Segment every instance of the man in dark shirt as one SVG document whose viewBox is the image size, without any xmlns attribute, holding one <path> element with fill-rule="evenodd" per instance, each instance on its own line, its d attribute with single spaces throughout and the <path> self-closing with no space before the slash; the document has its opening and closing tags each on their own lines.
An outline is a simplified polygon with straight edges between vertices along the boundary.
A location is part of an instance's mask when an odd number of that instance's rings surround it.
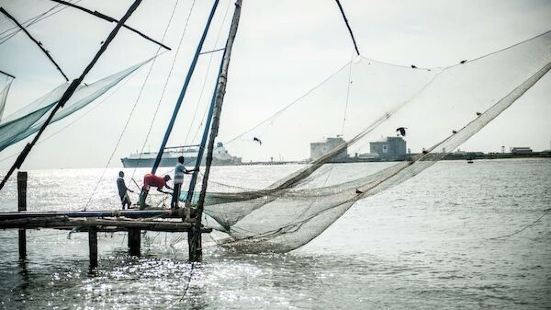
<svg viewBox="0 0 551 310">
<path fill-rule="evenodd" d="M 132 192 L 133 194 L 133 191 L 128 188 L 127 187 L 124 180 L 124 172 L 120 170 L 119 175 L 119 176 L 117 180 L 117 184 L 119 195 L 122 205 L 122 209 L 125 210 L 125 206 L 127 207 L 126 208 L 130 209 L 131 203 L 130 198 L 129 200 L 128 192 Z"/>
</svg>

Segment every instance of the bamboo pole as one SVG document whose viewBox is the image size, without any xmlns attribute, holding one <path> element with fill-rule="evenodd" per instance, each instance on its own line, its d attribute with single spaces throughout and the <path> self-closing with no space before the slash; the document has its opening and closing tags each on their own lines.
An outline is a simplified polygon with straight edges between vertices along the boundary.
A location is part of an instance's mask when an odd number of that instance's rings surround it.
<svg viewBox="0 0 551 310">
<path fill-rule="evenodd" d="M 195 51 L 194 56 L 191 63 L 189 68 L 183 85 L 173 111 L 171 118 L 167 127 L 162 141 L 154 163 L 150 174 L 155 174 L 160 164 L 163 154 L 172 131 L 179 111 L 186 94 L 188 87 L 190 83 L 202 49 L 208 33 L 217 8 L 220 0 L 215 0 L 210 12 L 208 19 L 197 47 Z M 145 195 L 146 193 L 142 191 L 141 195 Z"/>
<path fill-rule="evenodd" d="M 36 44 L 38 47 L 46 56 L 50 61 L 56 68 L 67 82 L 70 80 L 58 64 L 53 58 L 47 49 L 43 46 L 42 42 L 39 41 L 31 35 L 27 29 L 17 21 L 17 19 L 10 14 L 2 7 L 0 7 L 0 12 L 2 13 L 9 19 L 14 23 L 29 37 L 32 42 Z"/>
<path fill-rule="evenodd" d="M 118 23 L 119 21 L 114 18 L 97 11 L 93 11 L 84 7 L 77 5 L 73 3 L 61 0 L 51 0 L 51 1 L 68 6 L 87 13 L 91 15 L 112 23 Z M 143 33 L 136 29 L 125 24 L 121 26 L 137 34 L 143 38 L 160 46 L 168 50 L 171 50 L 171 48 L 160 42 L 155 40 Z"/>
<path fill-rule="evenodd" d="M 237 0 L 235 4 L 235 9 L 224 53 L 221 73 L 218 77 L 218 84 L 216 94 L 216 100 L 209 140 L 208 145 L 206 163 L 201 192 L 199 198 L 196 219 L 188 236 L 189 252 L 190 261 L 194 262 L 202 260 L 201 233 L 200 234 L 202 216 L 208 183 L 209 175 L 212 162 L 214 145 L 218 132 L 223 101 L 226 89 L 227 81 L 232 50 L 238 28 L 241 12 L 242 0 Z"/>
</svg>

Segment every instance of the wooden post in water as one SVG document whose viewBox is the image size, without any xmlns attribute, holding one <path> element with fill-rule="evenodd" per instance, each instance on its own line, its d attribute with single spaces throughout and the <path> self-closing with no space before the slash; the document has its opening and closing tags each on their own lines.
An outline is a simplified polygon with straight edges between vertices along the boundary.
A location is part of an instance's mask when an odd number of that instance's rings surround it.
<svg viewBox="0 0 551 310">
<path fill-rule="evenodd" d="M 141 230 L 139 229 L 128 229 L 128 240 L 129 254 L 133 256 L 140 256 L 141 254 Z"/>
<path fill-rule="evenodd" d="M 202 235 L 200 229 L 198 229 L 196 225 L 192 225 L 192 226 L 188 232 L 188 258 L 190 262 L 198 262 L 202 261 Z"/>
<path fill-rule="evenodd" d="M 17 174 L 17 180 L 18 202 L 18 210 L 19 212 L 27 210 L 27 201 L 26 197 L 27 189 L 27 183 L 28 175 L 26 171 L 19 171 Z M 26 260 L 26 229 L 19 229 L 18 234 L 19 234 L 18 238 L 19 244 L 19 260 Z"/>
<path fill-rule="evenodd" d="M 95 269 L 98 265 L 98 257 L 97 236 L 97 229 L 96 227 L 92 227 L 88 230 L 89 240 L 89 247 L 90 265 L 90 269 Z"/>
</svg>

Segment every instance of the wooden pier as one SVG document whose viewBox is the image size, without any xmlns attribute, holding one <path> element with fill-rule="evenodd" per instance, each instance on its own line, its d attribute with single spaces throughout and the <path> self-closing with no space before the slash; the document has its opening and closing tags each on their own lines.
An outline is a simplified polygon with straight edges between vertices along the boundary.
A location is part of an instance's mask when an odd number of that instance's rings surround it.
<svg viewBox="0 0 551 310">
<path fill-rule="evenodd" d="M 188 237 L 194 234 L 198 234 L 196 240 L 201 240 L 200 234 L 213 232 L 211 228 L 202 226 L 198 233 L 194 227 L 195 223 L 183 222 L 183 209 L 173 210 L 157 210 L 135 211 L 131 210 L 101 211 L 66 211 L 28 212 L 26 195 L 27 191 L 27 172 L 18 172 L 17 177 L 18 203 L 18 212 L 0 212 L 0 229 L 19 229 L 19 260 L 25 260 L 27 256 L 26 249 L 26 230 L 46 228 L 50 229 L 67 230 L 74 232 L 88 232 L 89 246 L 90 268 L 96 268 L 98 264 L 98 245 L 97 232 L 128 232 L 128 246 L 130 255 L 139 256 L 141 252 L 141 231 L 154 231 L 180 233 L 188 233 Z M 190 258 L 195 256 L 190 249 Z"/>
</svg>

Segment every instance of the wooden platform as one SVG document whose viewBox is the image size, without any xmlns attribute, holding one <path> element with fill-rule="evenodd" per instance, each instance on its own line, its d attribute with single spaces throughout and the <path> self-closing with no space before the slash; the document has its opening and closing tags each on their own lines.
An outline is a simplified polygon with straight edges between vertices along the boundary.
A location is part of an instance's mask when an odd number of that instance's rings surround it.
<svg viewBox="0 0 551 310">
<path fill-rule="evenodd" d="M 4 220 L 0 220 L 0 229 L 36 229 L 45 228 L 83 231 L 88 231 L 91 227 L 95 229 L 99 232 L 111 232 L 126 231 L 133 229 L 153 231 L 176 232 L 189 232 L 191 228 L 191 223 L 182 222 L 181 220 L 152 220 L 150 219 L 142 220 L 119 218 L 72 218 L 65 216 L 57 216 L 55 217 L 35 217 L 14 219 Z M 212 228 L 202 227 L 201 233 L 208 233 L 212 232 Z"/>
<path fill-rule="evenodd" d="M 90 268 L 94 270 L 98 265 L 98 232 L 128 232 L 128 246 L 130 255 L 139 256 L 141 251 L 141 231 L 153 231 L 177 233 L 187 233 L 189 240 L 200 241 L 202 233 L 212 233 L 212 228 L 205 227 L 193 218 L 192 223 L 182 221 L 184 214 L 184 209 L 166 210 L 108 210 L 86 211 L 47 211 L 43 212 L 35 211 L 27 212 L 27 173 L 19 171 L 17 175 L 18 203 L 18 212 L 0 212 L 0 230 L 13 229 L 18 229 L 19 253 L 19 259 L 25 262 L 27 254 L 26 229 L 51 229 L 70 230 L 74 232 L 88 232 Z M 192 254 L 192 249 L 190 245 L 190 258 Z"/>
</svg>

